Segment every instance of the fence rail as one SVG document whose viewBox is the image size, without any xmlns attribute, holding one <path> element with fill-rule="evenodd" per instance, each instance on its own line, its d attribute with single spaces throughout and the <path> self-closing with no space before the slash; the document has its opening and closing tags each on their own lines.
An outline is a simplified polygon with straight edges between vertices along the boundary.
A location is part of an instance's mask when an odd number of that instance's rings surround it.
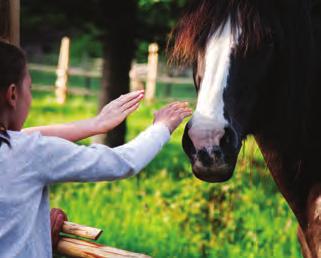
<svg viewBox="0 0 321 258">
<path fill-rule="evenodd" d="M 98 95 L 98 91 L 96 90 L 90 90 L 85 88 L 77 87 L 69 87 L 67 92 L 73 95 L 84 96 L 96 96 Z M 55 86 L 51 85 L 37 84 L 33 84 L 32 86 L 32 90 L 42 92 L 54 92 L 55 90 Z"/>
<path fill-rule="evenodd" d="M 70 67 L 68 71 L 68 74 L 72 76 L 76 76 L 94 78 L 101 78 L 101 72 L 97 71 L 89 71 L 79 67 Z M 183 77 L 173 77 L 167 76 L 163 75 L 165 76 L 160 76 L 155 79 L 158 83 L 179 84 L 193 84 L 193 80 L 189 78 Z M 52 73 L 56 74 L 56 66 L 44 65 L 40 64 L 30 63 L 29 64 L 28 66 L 31 71 L 36 71 L 48 73 Z M 139 75 L 138 79 L 144 82 L 146 82 L 147 78 L 143 75 Z"/>
<path fill-rule="evenodd" d="M 62 104 L 65 102 L 68 92 L 71 93 L 85 95 L 96 95 L 98 92 L 92 93 L 91 86 L 92 79 L 98 79 L 102 77 L 102 59 L 97 59 L 90 65 L 87 59 L 87 63 L 86 67 L 70 67 L 69 63 L 70 39 L 66 37 L 64 37 L 61 42 L 59 57 L 58 66 L 44 65 L 33 63 L 28 64 L 31 71 L 36 71 L 46 73 L 52 73 L 56 74 L 55 89 L 57 100 L 58 103 Z M 133 63 L 129 73 L 131 90 L 145 89 L 146 101 L 152 101 L 155 97 L 157 84 L 163 84 L 165 87 L 165 94 L 168 98 L 172 90 L 172 85 L 190 85 L 194 83 L 190 78 L 169 76 L 165 73 L 159 75 L 158 52 L 158 46 L 155 42 L 149 45 L 148 63 L 143 64 Z M 85 88 L 74 88 L 76 87 L 69 88 L 67 87 L 69 76 L 74 76 L 83 77 L 85 80 Z M 35 85 L 34 88 L 40 90 L 46 88 L 40 85 Z"/>
<path fill-rule="evenodd" d="M 81 77 L 86 78 L 85 83 L 85 87 L 76 86 L 72 87 L 68 87 L 68 93 L 73 95 L 88 96 L 96 96 L 99 94 L 99 90 L 91 88 L 91 80 L 101 78 L 101 72 L 97 70 L 87 70 L 83 68 L 79 67 L 70 67 L 68 70 L 68 75 L 73 76 L 77 76 Z M 169 99 L 172 91 L 173 87 L 178 87 L 188 85 L 193 85 L 193 80 L 189 78 L 183 77 L 173 77 L 165 75 L 161 75 L 156 78 L 156 84 L 164 84 L 165 97 Z M 56 66 L 38 64 L 34 63 L 30 63 L 28 66 L 31 71 L 33 71 L 51 74 L 56 74 Z M 50 92 L 54 92 L 55 88 L 54 81 L 52 85 L 36 83 L 33 83 L 33 90 L 37 91 Z M 138 78 L 134 78 L 141 83 L 141 87 L 145 87 L 147 79 L 141 71 Z M 133 79 L 131 75 L 131 84 L 133 83 Z"/>
</svg>

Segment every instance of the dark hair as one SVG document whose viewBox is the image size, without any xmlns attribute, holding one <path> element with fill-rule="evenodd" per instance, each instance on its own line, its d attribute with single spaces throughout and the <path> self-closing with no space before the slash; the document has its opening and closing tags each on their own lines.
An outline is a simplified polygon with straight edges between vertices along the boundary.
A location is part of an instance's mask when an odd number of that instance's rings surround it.
<svg viewBox="0 0 321 258">
<path fill-rule="evenodd" d="M 0 91 L 6 90 L 11 84 L 16 84 L 18 87 L 21 83 L 25 74 L 26 60 L 25 55 L 22 50 L 15 46 L 4 42 L 0 40 Z"/>
</svg>

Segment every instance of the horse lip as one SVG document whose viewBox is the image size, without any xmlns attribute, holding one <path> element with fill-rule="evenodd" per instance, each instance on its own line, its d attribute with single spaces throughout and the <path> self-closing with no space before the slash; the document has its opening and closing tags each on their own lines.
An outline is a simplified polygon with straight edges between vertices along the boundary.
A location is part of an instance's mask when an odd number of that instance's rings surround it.
<svg viewBox="0 0 321 258">
<path fill-rule="evenodd" d="M 189 126 L 189 122 L 184 129 L 184 134 L 182 139 L 182 143 L 183 149 L 185 153 L 188 157 L 189 158 L 191 163 L 193 163 L 195 159 L 196 154 L 196 150 L 194 145 L 188 135 Z"/>
<path fill-rule="evenodd" d="M 195 176 L 199 179 L 203 181 L 210 182 L 224 182 L 228 180 L 232 177 L 234 168 L 227 164 L 222 164 L 217 166 L 205 167 L 198 163 L 200 162 L 196 162 L 192 165 L 192 169 Z"/>
</svg>

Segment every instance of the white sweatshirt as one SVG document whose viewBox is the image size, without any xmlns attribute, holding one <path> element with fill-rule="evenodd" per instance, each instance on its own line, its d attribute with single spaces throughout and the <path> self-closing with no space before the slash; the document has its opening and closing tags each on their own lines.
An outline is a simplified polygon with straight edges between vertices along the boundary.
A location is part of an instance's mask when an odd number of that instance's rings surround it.
<svg viewBox="0 0 321 258">
<path fill-rule="evenodd" d="M 169 139 L 170 135 L 168 128 L 160 123 L 148 128 L 132 141 L 116 148 L 110 148 L 103 145 L 95 144 L 88 147 L 78 145 L 56 137 L 45 137 L 38 133 L 29 135 L 19 132 L 8 131 L 8 136 L 0 134 L 0 172 L 0 258 L 31 258 L 35 257 L 52 258 L 52 249 L 51 244 L 49 203 L 47 186 L 54 183 L 67 182 L 110 181 L 129 177 L 135 175 L 153 159 Z"/>
</svg>

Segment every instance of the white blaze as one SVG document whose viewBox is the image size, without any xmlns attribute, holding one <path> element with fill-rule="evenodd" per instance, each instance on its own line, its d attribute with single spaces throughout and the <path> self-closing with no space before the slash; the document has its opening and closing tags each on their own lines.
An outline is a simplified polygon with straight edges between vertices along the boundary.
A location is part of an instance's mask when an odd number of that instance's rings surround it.
<svg viewBox="0 0 321 258">
<path fill-rule="evenodd" d="M 189 135 L 196 149 L 200 149 L 206 147 L 210 148 L 215 145 L 219 145 L 220 140 L 224 134 L 224 128 L 228 125 L 228 121 L 224 117 L 224 108 L 223 93 L 226 86 L 230 64 L 230 57 L 232 49 L 235 43 L 231 27 L 230 20 L 228 20 L 222 30 L 219 29 L 208 41 L 205 54 L 205 70 L 200 87 L 196 110 L 193 115 L 191 123 L 191 127 L 189 131 Z"/>
</svg>

